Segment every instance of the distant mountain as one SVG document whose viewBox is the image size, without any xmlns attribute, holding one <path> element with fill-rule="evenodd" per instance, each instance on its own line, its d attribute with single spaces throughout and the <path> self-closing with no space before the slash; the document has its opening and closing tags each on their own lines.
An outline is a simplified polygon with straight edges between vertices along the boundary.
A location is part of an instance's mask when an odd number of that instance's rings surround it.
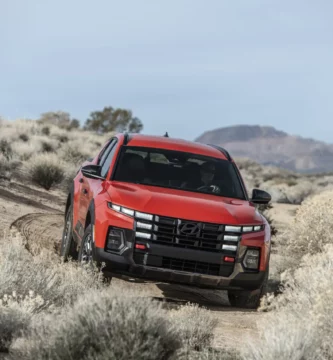
<svg viewBox="0 0 333 360">
<path fill-rule="evenodd" d="M 311 173 L 320 172 L 329 172 L 333 171 L 333 145 L 311 139 L 301 138 L 303 137 L 289 135 L 272 127 L 262 126 L 239 125 L 207 131 L 196 139 L 197 142 L 219 145 L 225 147 L 233 157 L 247 157 L 265 165 L 273 165 L 295 171 Z"/>
</svg>

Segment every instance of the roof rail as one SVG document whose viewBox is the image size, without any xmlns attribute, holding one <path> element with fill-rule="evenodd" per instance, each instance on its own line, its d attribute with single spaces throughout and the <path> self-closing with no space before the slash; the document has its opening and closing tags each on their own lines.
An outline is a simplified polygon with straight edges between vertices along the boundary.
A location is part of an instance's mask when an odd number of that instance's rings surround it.
<svg viewBox="0 0 333 360">
<path fill-rule="evenodd" d="M 218 150 L 225 155 L 228 161 L 232 161 L 232 159 L 228 151 L 222 147 L 215 145 L 211 144 L 207 144 L 210 146 Z"/>
<path fill-rule="evenodd" d="M 130 140 L 130 136 L 126 131 L 124 134 L 124 141 L 123 145 L 127 145 Z"/>
</svg>

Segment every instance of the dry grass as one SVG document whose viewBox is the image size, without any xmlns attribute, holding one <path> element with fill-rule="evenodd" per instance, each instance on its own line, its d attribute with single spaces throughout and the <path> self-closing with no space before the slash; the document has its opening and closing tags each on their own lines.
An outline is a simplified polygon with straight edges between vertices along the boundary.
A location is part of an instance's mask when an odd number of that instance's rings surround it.
<svg viewBox="0 0 333 360">
<path fill-rule="evenodd" d="M 333 223 L 332 219 L 333 209 L 333 191 L 324 193 L 306 201 L 299 209 L 289 232 L 286 238 L 286 243 L 290 252 L 294 254 L 299 258 L 306 254 L 314 254 L 323 251 L 326 244 L 333 244 Z"/>
<path fill-rule="evenodd" d="M 59 258 L 50 255 L 46 252 L 41 252 L 40 256 L 32 256 L 24 247 L 24 243 L 18 238 L 13 237 L 8 239 L 1 245 L 0 252 L 0 300 L 6 295 L 16 293 L 23 297 L 30 296 L 31 292 L 40 296 L 43 300 L 43 304 L 41 304 L 41 309 L 45 309 L 51 306 L 63 306 L 68 303 L 72 303 L 77 296 L 88 289 L 94 290 L 100 288 L 100 283 L 81 268 L 70 263 L 63 264 Z"/>
<path fill-rule="evenodd" d="M 199 305 L 189 304 L 186 306 L 182 307 L 178 310 L 171 311 L 169 315 L 172 322 L 177 328 L 179 334 L 179 338 L 181 338 L 186 349 L 201 351 L 207 349 L 210 345 L 213 339 L 213 331 L 217 324 L 217 320 L 208 314 L 206 310 L 197 306 Z"/>
<path fill-rule="evenodd" d="M 4 121 L 0 122 L 0 169 L 8 165 L 8 159 L 19 167 L 36 155 L 47 153 L 53 153 L 66 164 L 66 169 L 76 169 L 83 161 L 95 156 L 103 145 L 113 134 L 98 135 L 94 133 L 77 129 L 68 130 L 60 128 L 53 124 L 45 124 L 32 120 L 19 120 L 8 122 Z M 249 193 L 255 188 L 261 188 L 271 193 L 274 202 L 279 202 L 295 204 L 299 204 L 308 197 L 319 192 L 333 187 L 333 174 L 326 174 L 324 178 L 316 175 L 302 175 L 271 166 L 263 166 L 249 159 L 235 159 L 244 178 Z M 66 171 L 64 178 L 64 185 L 68 184 L 68 177 L 73 174 L 73 170 Z M 14 172 L 6 170 L 7 175 Z M 7 164 L 3 163 L 5 157 Z"/>
<path fill-rule="evenodd" d="M 292 257 L 293 262 L 285 262 L 291 266 L 282 274 L 283 292 L 279 296 L 269 295 L 265 298 L 261 308 L 262 311 L 271 311 L 257 323 L 261 334 L 260 343 L 254 343 L 252 339 L 248 341 L 248 351 L 246 355 L 248 359 L 268 360 L 283 359 L 333 359 L 333 346 L 331 340 L 333 336 L 333 323 L 332 319 L 333 303 L 333 248 L 332 225 L 332 192 L 327 192 L 305 202 L 301 207 L 296 216 L 295 222 L 291 227 L 286 241 L 289 257 Z"/>
<path fill-rule="evenodd" d="M 170 359 L 181 347 L 181 341 L 174 330 L 172 324 L 167 320 L 165 312 L 161 309 L 160 305 L 147 298 L 139 298 L 120 293 L 115 294 L 108 289 L 98 293 L 90 293 L 78 299 L 74 306 L 62 309 L 59 313 L 50 315 L 33 321 L 24 336 L 26 341 L 15 344 L 16 354 L 30 360 L 49 359 L 60 359 L 136 359 L 141 360 Z"/>
<path fill-rule="evenodd" d="M 10 238 L 0 246 L 0 351 L 9 351 L 12 359 L 81 359 L 85 360 L 114 359 L 244 359 L 251 360 L 300 359 L 333 359 L 332 331 L 333 291 L 333 221 L 333 191 L 313 196 L 324 189 L 330 189 L 333 185 L 333 177 L 329 173 L 324 177 L 296 175 L 273 167 L 266 168 L 245 159 L 239 165 L 249 188 L 259 187 L 272 193 L 274 200 L 282 202 L 302 204 L 290 229 L 277 237 L 274 258 L 274 275 L 282 280 L 282 293 L 277 295 L 266 295 L 261 308 L 265 316 L 258 317 L 259 341 L 252 338 L 248 339 L 246 350 L 242 355 L 236 351 L 220 352 L 210 350 L 212 335 L 216 322 L 207 310 L 190 305 L 168 312 L 158 304 L 145 296 L 114 285 L 107 287 L 99 279 L 98 274 L 91 274 L 71 263 L 63 264 L 58 258 L 43 251 L 34 257 L 26 251 L 20 239 Z M 87 132 L 76 130 L 69 132 L 52 125 L 42 125 L 32 121 L 22 121 L 11 123 L 1 122 L 0 146 L 0 176 L 11 176 L 15 166 L 26 166 L 31 175 L 36 174 L 35 181 L 44 187 L 61 186 L 71 181 L 77 171 L 79 162 L 95 155 L 110 134 L 103 137 Z"/>
<path fill-rule="evenodd" d="M 71 131 L 63 129 L 51 124 L 46 125 L 32 120 L 19 120 L 10 122 L 2 121 L 0 124 L 0 178 L 10 179 L 15 173 L 15 168 L 26 170 L 31 174 L 30 179 L 35 183 L 47 189 L 60 185 L 62 188 L 67 190 L 67 184 L 72 181 L 72 176 L 76 174 L 78 167 L 82 162 L 96 155 L 102 146 L 113 134 L 109 133 L 102 136 L 78 129 L 71 130 Z M 58 161 L 53 160 L 57 157 Z"/>
<path fill-rule="evenodd" d="M 58 157 L 54 154 L 39 154 L 30 159 L 25 165 L 33 183 L 39 185 L 45 189 L 50 190 L 53 186 L 61 183 L 65 178 L 65 165 L 59 161 Z"/>
<path fill-rule="evenodd" d="M 0 253 L 0 351 L 9 351 L 12 358 L 37 359 L 152 359 L 191 358 L 188 356 L 199 356 L 197 352 L 211 346 L 212 333 L 216 323 L 208 311 L 191 305 L 169 312 L 142 293 L 132 291 L 118 284 L 108 286 L 102 282 L 98 273 L 90 273 L 73 263 L 63 263 L 55 255 L 45 251 L 33 256 L 26 250 L 20 238 L 10 237 L 1 245 Z"/>
<path fill-rule="evenodd" d="M 264 166 L 248 159 L 235 159 L 236 162 L 241 172 L 249 192 L 254 188 L 260 188 L 269 192 L 272 196 L 273 202 L 295 204 L 300 204 L 306 199 L 311 196 L 333 188 L 333 174 L 328 174 L 320 176 L 316 174 L 305 175 L 294 173 L 290 171 L 271 166 Z"/>
<path fill-rule="evenodd" d="M 282 294 L 276 297 L 268 297 L 262 309 L 271 311 L 257 323 L 261 334 L 259 343 L 253 343 L 252 339 L 248 341 L 250 350 L 247 355 L 249 359 L 307 359 L 333 359 L 333 348 L 331 341 L 333 334 L 332 320 L 333 300 L 333 280 L 331 275 L 333 270 L 333 245 L 326 245 L 324 254 L 310 255 L 306 256 L 298 269 L 292 272 L 286 272 L 284 280 L 284 290 Z"/>
</svg>

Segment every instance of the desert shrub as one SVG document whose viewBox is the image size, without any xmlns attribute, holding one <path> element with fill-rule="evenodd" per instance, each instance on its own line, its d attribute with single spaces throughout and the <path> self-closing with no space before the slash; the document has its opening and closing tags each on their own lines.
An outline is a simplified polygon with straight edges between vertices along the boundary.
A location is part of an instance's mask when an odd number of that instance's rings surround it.
<svg viewBox="0 0 333 360">
<path fill-rule="evenodd" d="M 13 151 L 11 146 L 9 142 L 5 139 L 0 139 L 0 154 L 2 154 L 7 161 L 11 160 L 13 156 Z"/>
<path fill-rule="evenodd" d="M 8 352 L 9 348 L 14 337 L 18 335 L 21 329 L 26 328 L 29 322 L 29 320 L 24 313 L 6 307 L 0 306 L 0 352 Z"/>
<path fill-rule="evenodd" d="M 304 202 L 298 210 L 294 221 L 286 238 L 288 248 L 291 254 L 299 258 L 308 253 L 312 254 L 323 251 L 325 244 L 333 244 L 333 224 L 332 220 L 333 206 L 333 192 L 326 192 L 321 195 L 318 195 Z"/>
<path fill-rule="evenodd" d="M 16 355 L 28 360 L 51 359 L 65 360 L 70 359 L 92 359 L 96 360 L 103 359 L 129 359 L 141 360 L 170 359 L 180 349 L 182 344 L 171 322 L 167 318 L 160 305 L 145 297 L 138 298 L 121 294 L 116 295 L 108 289 L 99 293 L 90 293 L 81 298 L 71 307 L 62 309 L 59 313 L 44 317 L 33 323 L 25 336 L 25 341 L 14 347 Z"/>
<path fill-rule="evenodd" d="M 42 152 L 47 152 L 45 153 L 51 152 L 55 152 L 55 150 L 51 143 L 49 142 L 44 141 L 41 143 L 42 147 Z"/>
<path fill-rule="evenodd" d="M 40 134 L 40 130 L 41 128 L 39 124 L 34 120 L 30 120 L 24 119 L 23 120 L 19 120 L 13 121 L 8 124 L 13 131 L 14 131 L 16 135 L 16 140 L 19 134 L 36 135 Z"/>
<path fill-rule="evenodd" d="M 181 338 L 183 342 L 185 351 L 200 351 L 209 347 L 213 339 L 213 331 L 217 324 L 217 320 L 205 309 L 193 304 L 188 304 L 182 307 L 178 310 L 171 310 L 169 316 L 172 322 L 176 327 L 179 334 L 179 338 Z"/>
<path fill-rule="evenodd" d="M 185 355 L 186 356 L 181 356 L 176 359 L 185 360 L 244 360 L 244 359 L 239 351 L 235 349 L 224 348 L 222 349 L 207 349 L 197 352 L 199 351 L 192 351 Z"/>
<path fill-rule="evenodd" d="M 14 158 L 9 160 L 6 158 L 0 153 L 0 179 L 4 179 L 8 180 L 12 177 L 13 171 L 17 169 L 21 163 Z"/>
<path fill-rule="evenodd" d="M 321 343 L 315 333 L 315 329 L 306 317 L 299 314 L 296 315 L 291 312 L 287 311 L 285 312 L 273 313 L 261 318 L 258 322 L 259 334 L 259 341 L 255 341 L 251 338 L 247 339 L 247 345 L 242 357 L 243 359 L 256 360 L 271 360 L 284 359 L 301 360 L 326 359 L 318 356 L 318 347 Z"/>
<path fill-rule="evenodd" d="M 35 310 L 39 308 L 43 300 L 40 296 L 36 296 L 31 290 L 29 294 L 23 297 L 15 292 L 9 295 L 5 294 L 1 300 L 0 298 L 0 352 L 8 352 L 10 345 L 14 338 L 19 336 L 23 330 L 27 329 Z"/>
<path fill-rule="evenodd" d="M 99 274 L 91 274 L 78 266 L 71 263 L 63 264 L 59 258 L 55 256 L 47 256 L 45 252 L 33 257 L 24 247 L 24 243 L 19 238 L 13 237 L 9 237 L 3 243 L 0 249 L 0 343 L 1 351 L 5 351 L 9 346 L 12 340 L 19 335 L 21 331 L 27 327 L 32 317 L 41 312 L 47 311 L 73 303 L 78 297 L 89 289 L 95 291 L 104 287 L 100 279 Z"/>
<path fill-rule="evenodd" d="M 17 238 L 11 237 L 3 243 L 0 249 L 0 299 L 9 294 L 17 293 L 24 297 L 30 296 L 31 292 L 38 295 L 44 300 L 40 305 L 40 310 L 53 306 L 62 306 L 75 300 L 79 294 L 81 294 L 88 289 L 97 289 L 102 286 L 97 278 L 78 266 L 68 263 L 63 264 L 58 256 L 50 259 L 43 252 L 38 256 L 32 256 L 29 252 L 25 250 L 23 242 Z"/>
<path fill-rule="evenodd" d="M 40 144 L 37 144 L 33 142 L 29 141 L 30 142 L 23 142 L 25 143 L 18 142 L 14 142 L 12 146 L 14 152 L 21 161 L 26 161 L 30 159 L 33 155 L 38 153 L 40 150 Z"/>
<path fill-rule="evenodd" d="M 66 164 L 65 171 L 65 175 L 63 180 L 61 184 L 64 191 L 68 192 L 69 188 L 73 182 L 73 180 L 77 174 L 79 170 L 79 167 L 72 164 Z"/>
<path fill-rule="evenodd" d="M 28 162 L 26 166 L 29 172 L 32 181 L 35 183 L 48 190 L 55 185 L 59 184 L 63 181 L 65 176 L 65 172 L 64 165 L 59 161 L 58 157 L 54 154 L 41 154 L 37 155 Z"/>
<path fill-rule="evenodd" d="M 91 274 L 80 267 L 71 263 L 62 263 L 60 259 L 50 253 L 41 252 L 39 256 L 33 256 L 23 247 L 24 243 L 19 238 L 11 237 L 0 247 L 0 313 L 0 340 L 3 352 L 9 349 L 13 359 L 94 359 L 162 359 L 181 358 L 198 355 L 196 349 L 204 350 L 211 346 L 212 334 L 215 322 L 208 312 L 195 306 L 185 306 L 171 315 L 157 303 L 139 293 L 117 283 L 107 286 L 101 282 L 97 274 Z"/>
<path fill-rule="evenodd" d="M 289 203 L 294 204 L 300 204 L 307 198 L 315 192 L 315 190 L 313 184 L 309 182 L 305 182 L 301 181 L 296 185 L 288 188 L 287 192 L 286 190 L 286 195 Z"/>
<path fill-rule="evenodd" d="M 304 200 L 312 195 L 317 191 L 315 185 L 308 181 L 298 180 L 297 185 L 289 186 L 291 180 L 285 179 L 282 183 L 277 183 L 273 181 L 269 181 L 262 184 L 262 189 L 268 191 L 272 197 L 272 201 L 280 203 L 284 203 L 297 205 L 301 204 Z"/>
<path fill-rule="evenodd" d="M 289 186 L 293 186 L 297 185 L 298 182 L 294 179 L 293 178 L 289 178 L 288 180 L 287 178 L 285 183 Z"/>
<path fill-rule="evenodd" d="M 331 275 L 333 270 L 333 245 L 326 245 L 323 253 L 303 257 L 298 269 L 284 273 L 284 292 L 277 296 L 269 295 L 264 299 L 261 310 L 275 310 L 260 319 L 258 325 L 260 332 L 260 340 L 256 346 L 252 346 L 254 341 L 249 340 L 250 354 L 246 358 L 253 359 L 278 359 L 282 358 L 299 359 L 331 359 L 333 355 L 333 348 L 331 342 L 333 335 L 333 323 L 331 313 L 333 309 L 333 279 Z"/>
<path fill-rule="evenodd" d="M 29 140 L 29 136 L 27 134 L 23 133 L 19 135 L 19 139 L 23 141 L 24 142 L 28 142 Z"/>
<path fill-rule="evenodd" d="M 333 310 L 333 252 L 332 224 L 331 217 L 333 192 L 326 192 L 304 202 L 297 213 L 295 223 L 290 226 L 288 244 L 288 252 L 292 257 L 291 267 L 282 274 L 283 292 L 277 296 L 270 294 L 264 298 L 261 307 L 261 311 L 272 311 L 257 323 L 261 333 L 260 340 L 256 346 L 252 346 L 253 341 L 249 340 L 249 352 L 246 358 L 253 359 L 278 359 L 282 358 L 299 359 L 333 359 L 333 348 L 331 340 L 333 336 L 333 323 L 331 314 Z"/>
<path fill-rule="evenodd" d="M 59 142 L 55 139 L 48 136 L 42 135 L 32 135 L 30 139 L 30 143 L 32 143 L 38 150 L 38 152 L 56 152 L 59 147 Z"/>
<path fill-rule="evenodd" d="M 0 155 L 0 179 L 6 179 L 10 178 L 11 174 L 11 162 L 6 159 L 1 153 Z"/>
<path fill-rule="evenodd" d="M 271 228 L 271 235 L 275 237 L 278 232 L 278 231 L 274 223 L 274 221 L 270 215 L 268 211 L 273 208 L 273 205 L 270 203 L 266 204 L 260 204 L 258 207 L 258 211 L 265 217 Z"/>
<path fill-rule="evenodd" d="M 76 165 L 78 165 L 85 161 L 90 157 L 92 157 L 91 153 L 84 148 L 83 149 L 82 144 L 74 143 L 69 143 L 64 146 L 63 147 L 60 153 L 60 155 L 64 161 Z"/>
<path fill-rule="evenodd" d="M 69 140 L 68 136 L 64 134 L 60 135 L 58 135 L 57 138 L 58 139 L 60 143 L 67 143 Z"/>
<path fill-rule="evenodd" d="M 41 129 L 41 134 L 44 135 L 49 136 L 50 134 L 50 127 L 46 126 L 43 126 Z"/>
</svg>

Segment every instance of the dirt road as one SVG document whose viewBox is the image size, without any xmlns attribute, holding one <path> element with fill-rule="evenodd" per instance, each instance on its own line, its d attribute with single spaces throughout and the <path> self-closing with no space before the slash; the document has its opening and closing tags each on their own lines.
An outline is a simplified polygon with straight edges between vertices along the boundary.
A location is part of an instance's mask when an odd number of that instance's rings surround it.
<svg viewBox="0 0 333 360">
<path fill-rule="evenodd" d="M 65 201 L 65 194 L 60 191 L 47 192 L 29 185 L 25 185 L 13 182 L 3 181 L 0 185 L 0 230 L 5 234 L 11 231 L 19 232 L 27 241 L 27 247 L 34 247 L 35 250 L 42 249 L 58 252 L 61 237 L 63 222 L 63 212 Z M 228 303 L 225 292 L 219 291 L 202 290 L 189 287 L 161 283 L 141 282 L 134 282 L 129 280 L 113 279 L 113 282 L 122 282 L 128 286 L 144 290 L 144 295 L 179 305 L 189 301 L 206 307 L 213 312 L 218 320 L 218 324 L 215 334 L 214 346 L 218 347 L 230 345 L 234 347 L 241 346 L 245 335 L 255 336 L 257 331 L 256 320 L 266 314 L 253 311 L 247 311 L 231 308 Z M 273 208 L 281 226 L 286 226 L 292 219 L 295 207 L 277 204 Z M 5 235 L 0 241 L 6 241 Z"/>
</svg>

